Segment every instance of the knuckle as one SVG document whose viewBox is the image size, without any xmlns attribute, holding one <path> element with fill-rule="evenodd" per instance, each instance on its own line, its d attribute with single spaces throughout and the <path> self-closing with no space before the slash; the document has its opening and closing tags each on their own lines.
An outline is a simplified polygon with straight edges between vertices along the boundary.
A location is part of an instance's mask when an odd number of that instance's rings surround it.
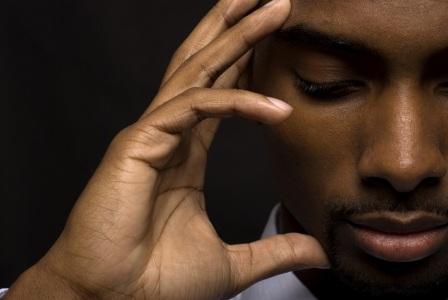
<svg viewBox="0 0 448 300">
<path fill-rule="evenodd" d="M 252 99 L 252 98 L 254 95 L 254 93 L 247 90 L 241 89 L 234 89 L 235 96 L 242 99 Z"/>
<path fill-rule="evenodd" d="M 177 58 L 181 56 L 185 53 L 185 42 L 183 42 L 183 43 L 179 45 L 177 49 L 176 49 L 172 55 L 172 58 Z"/>
<path fill-rule="evenodd" d="M 198 61 L 197 65 L 199 78 L 200 77 L 205 78 L 207 83 L 211 84 L 217 80 L 220 74 L 218 70 L 212 66 L 209 65 L 208 61 Z"/>
<path fill-rule="evenodd" d="M 301 236 L 293 236 L 286 234 L 285 236 L 284 234 L 285 248 L 286 251 L 285 256 L 285 260 L 286 260 L 288 264 L 290 264 L 303 261 L 303 260 L 305 256 L 305 247 L 297 247 L 298 244 L 304 244 L 304 238 Z"/>
<path fill-rule="evenodd" d="M 243 89 L 235 89 L 234 92 L 234 96 L 229 99 L 233 102 L 231 103 L 236 106 L 241 104 L 255 102 L 259 101 L 259 97 L 256 96 L 258 95 L 254 93 Z"/>
<path fill-rule="evenodd" d="M 250 48 L 253 43 L 253 38 L 252 40 L 250 33 L 249 34 L 247 30 L 242 30 L 244 29 L 240 27 L 237 31 L 237 36 L 241 45 L 243 45 L 244 48 Z"/>
<path fill-rule="evenodd" d="M 231 4 L 231 0 L 230 3 L 226 3 L 226 5 L 222 5 L 219 7 L 217 7 L 217 14 L 219 18 L 221 18 L 226 27 L 228 28 L 232 26 L 236 23 L 237 20 L 236 17 L 229 13 L 229 9 L 228 9 Z"/>
<path fill-rule="evenodd" d="M 129 129 L 130 132 L 125 140 L 128 145 L 145 145 L 143 146 L 155 145 L 160 142 L 164 133 L 160 130 L 154 125 L 148 122 L 144 124 L 141 122 L 135 122 Z"/>
<path fill-rule="evenodd" d="M 126 153 L 134 150 L 143 146 L 147 146 L 150 144 L 156 144 L 160 139 L 161 132 L 153 126 L 149 125 L 143 126 L 137 122 L 133 124 L 122 129 L 114 138 L 111 144 L 113 148 L 117 149 L 120 152 Z"/>
<path fill-rule="evenodd" d="M 182 93 L 182 96 L 188 98 L 188 99 L 192 99 L 201 98 L 201 96 L 204 92 L 205 89 L 204 88 L 196 87 L 192 87 L 187 89 Z"/>
<path fill-rule="evenodd" d="M 126 127 L 125 127 L 120 130 L 114 137 L 111 143 L 113 146 L 122 144 L 124 140 L 126 140 L 129 135 L 129 133 L 131 125 Z"/>
<path fill-rule="evenodd" d="M 181 46 L 179 46 L 172 56 L 171 60 L 177 63 L 178 64 L 184 63 L 189 58 L 192 56 L 192 51 L 185 41 Z"/>
<path fill-rule="evenodd" d="M 131 125 L 121 130 L 115 137 L 111 145 L 110 154 L 114 161 L 125 162 L 130 159 L 144 162 L 152 168 L 159 171 L 163 169 L 167 161 L 172 155 L 174 150 L 179 144 L 182 137 L 178 135 L 174 135 L 164 131 L 160 126 L 146 119 L 145 121 L 138 121 Z"/>
<path fill-rule="evenodd" d="M 239 41 L 244 47 L 251 48 L 257 39 L 256 37 L 260 35 L 260 30 L 263 30 L 263 25 L 265 22 L 265 18 L 263 18 L 258 15 L 248 17 L 244 18 L 239 24 L 238 26 L 234 27 L 235 33 L 239 40 Z"/>
<path fill-rule="evenodd" d="M 127 142 L 125 141 L 128 141 L 130 136 L 130 126 L 129 126 L 120 130 L 114 137 L 108 147 L 106 156 L 111 156 L 116 158 L 120 158 L 123 154 L 124 153 L 126 148 L 127 148 Z"/>
</svg>

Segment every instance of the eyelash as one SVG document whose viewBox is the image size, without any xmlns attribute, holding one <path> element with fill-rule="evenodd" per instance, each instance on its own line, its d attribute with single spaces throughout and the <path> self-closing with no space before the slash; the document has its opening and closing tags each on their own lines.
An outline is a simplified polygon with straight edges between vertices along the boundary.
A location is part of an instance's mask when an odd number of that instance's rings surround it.
<svg viewBox="0 0 448 300">
<path fill-rule="evenodd" d="M 349 80 L 329 82 L 325 82 L 319 83 L 310 81 L 305 79 L 295 72 L 296 82 L 297 88 L 304 93 L 309 96 L 313 98 L 326 100 L 331 99 L 339 99 L 359 90 L 359 87 L 365 86 L 361 81 L 353 80 Z"/>
<path fill-rule="evenodd" d="M 441 91 L 445 91 L 445 93 L 448 89 L 448 82 L 444 82 L 439 85 L 439 87 L 443 90 Z"/>
</svg>

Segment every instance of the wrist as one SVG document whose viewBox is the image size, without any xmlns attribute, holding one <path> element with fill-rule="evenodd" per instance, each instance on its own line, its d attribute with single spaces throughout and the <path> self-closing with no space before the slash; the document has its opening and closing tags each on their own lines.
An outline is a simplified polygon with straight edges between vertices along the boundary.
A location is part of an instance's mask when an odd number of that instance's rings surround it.
<svg viewBox="0 0 448 300">
<path fill-rule="evenodd" d="M 44 264 L 40 263 L 37 263 L 22 273 L 19 277 L 13 284 L 6 295 L 5 300 L 22 299 L 88 299 L 87 295 L 82 292 L 82 290 L 77 287 L 62 276 L 60 276 L 54 272 Z"/>
</svg>

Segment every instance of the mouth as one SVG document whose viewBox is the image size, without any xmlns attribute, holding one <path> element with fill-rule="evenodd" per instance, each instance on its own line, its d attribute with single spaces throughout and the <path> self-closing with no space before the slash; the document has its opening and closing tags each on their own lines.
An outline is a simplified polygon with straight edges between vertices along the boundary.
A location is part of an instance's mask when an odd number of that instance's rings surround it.
<svg viewBox="0 0 448 300">
<path fill-rule="evenodd" d="M 422 213 L 414 213 L 411 215 L 398 215 L 394 213 L 388 212 L 380 214 L 374 213 L 361 216 L 357 216 L 347 220 L 353 238 L 357 247 L 370 255 L 383 260 L 391 262 L 410 262 L 419 260 L 429 256 L 440 250 L 447 240 L 448 234 L 448 219 L 444 217 Z"/>
</svg>

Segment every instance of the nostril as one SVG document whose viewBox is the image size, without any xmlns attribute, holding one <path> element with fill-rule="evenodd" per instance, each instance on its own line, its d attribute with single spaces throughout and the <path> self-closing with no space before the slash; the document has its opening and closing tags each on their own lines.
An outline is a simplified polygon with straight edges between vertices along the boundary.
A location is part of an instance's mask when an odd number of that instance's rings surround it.
<svg viewBox="0 0 448 300">
<path fill-rule="evenodd" d="M 380 177 L 376 177 L 370 176 L 372 177 L 366 177 L 362 179 L 362 180 L 366 186 L 367 187 L 372 188 L 389 187 L 394 189 L 394 187 L 391 182 L 385 178 Z M 440 183 L 441 179 L 442 178 L 436 177 L 427 177 L 422 180 L 418 185 L 418 186 L 427 187 L 433 187 Z"/>
<path fill-rule="evenodd" d="M 358 173 L 367 186 L 391 187 L 396 191 L 400 193 L 414 191 L 419 185 L 429 186 L 433 186 L 439 183 L 445 176 L 448 166 L 440 151 L 425 145 L 421 147 L 415 147 L 412 149 L 398 149 L 397 155 L 392 155 L 394 153 L 393 149 L 384 153 L 384 143 L 373 150 L 366 150 L 358 164 Z M 408 159 L 398 159 L 403 156 L 398 154 L 407 152 L 406 157 L 412 157 Z"/>
<path fill-rule="evenodd" d="M 440 183 L 440 178 L 438 177 L 428 177 L 426 178 L 425 178 L 421 184 L 421 185 L 426 186 L 434 186 Z"/>
<path fill-rule="evenodd" d="M 366 177 L 361 180 L 369 187 L 375 187 L 389 185 L 388 181 L 383 178 L 379 177 L 375 177 L 371 176 L 372 177 Z"/>
</svg>

